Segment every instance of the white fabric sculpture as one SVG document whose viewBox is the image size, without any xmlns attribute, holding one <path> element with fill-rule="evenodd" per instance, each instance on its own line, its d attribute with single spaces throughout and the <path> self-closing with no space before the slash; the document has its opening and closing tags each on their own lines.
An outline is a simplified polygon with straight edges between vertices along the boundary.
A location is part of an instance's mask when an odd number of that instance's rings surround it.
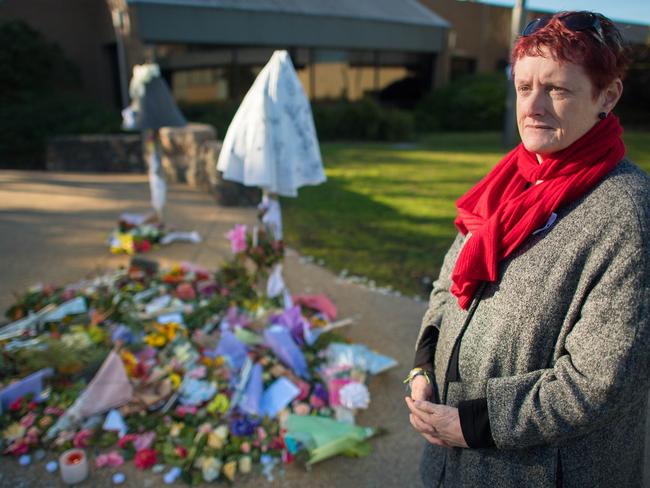
<svg viewBox="0 0 650 488">
<path fill-rule="evenodd" d="M 276 51 L 260 73 L 240 106 L 227 131 L 216 168 L 222 172 L 225 179 L 260 188 L 270 193 L 296 198 L 298 188 L 307 185 L 316 185 L 326 181 L 310 105 L 287 51 Z"/>
</svg>

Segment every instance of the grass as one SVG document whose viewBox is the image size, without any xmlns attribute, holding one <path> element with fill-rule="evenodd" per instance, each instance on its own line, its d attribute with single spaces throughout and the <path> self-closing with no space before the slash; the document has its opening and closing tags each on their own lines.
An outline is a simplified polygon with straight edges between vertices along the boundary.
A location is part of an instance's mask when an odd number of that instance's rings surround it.
<svg viewBox="0 0 650 488">
<path fill-rule="evenodd" d="M 347 270 L 349 274 L 364 276 L 383 286 L 390 286 L 406 294 L 425 296 L 432 280 L 436 278 L 444 255 L 456 233 L 453 223 L 455 216 L 455 200 L 487 173 L 504 155 L 498 133 L 448 133 L 425 136 L 414 146 L 374 144 L 330 143 L 321 145 L 328 181 L 321 186 L 302 188 L 298 199 L 283 199 L 283 206 L 286 242 L 304 255 L 313 256 L 335 271 Z M 650 173 L 650 136 L 643 132 L 629 132 L 624 135 L 630 158 Z"/>
</svg>

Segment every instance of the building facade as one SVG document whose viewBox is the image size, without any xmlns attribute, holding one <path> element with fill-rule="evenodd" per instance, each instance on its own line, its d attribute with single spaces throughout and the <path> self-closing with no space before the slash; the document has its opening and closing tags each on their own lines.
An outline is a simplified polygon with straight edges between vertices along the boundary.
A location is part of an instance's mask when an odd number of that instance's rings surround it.
<svg viewBox="0 0 650 488">
<path fill-rule="evenodd" d="M 473 72 L 502 71 L 508 63 L 511 9 L 478 2 L 453 0 L 286 0 L 99 0 L 4 0 L 0 2 L 0 20 L 21 19 L 61 46 L 69 58 L 79 66 L 86 95 L 119 108 L 128 103 L 127 87 L 133 65 L 148 61 L 157 61 L 180 103 L 202 103 L 241 99 L 275 49 L 288 49 L 307 94 L 311 100 L 336 99 L 356 100 L 370 93 L 385 102 L 408 107 L 433 88 Z M 648 25 L 620 24 L 624 35 L 633 43 L 648 44 Z M 543 12 L 529 12 L 527 17 L 534 18 Z"/>
</svg>

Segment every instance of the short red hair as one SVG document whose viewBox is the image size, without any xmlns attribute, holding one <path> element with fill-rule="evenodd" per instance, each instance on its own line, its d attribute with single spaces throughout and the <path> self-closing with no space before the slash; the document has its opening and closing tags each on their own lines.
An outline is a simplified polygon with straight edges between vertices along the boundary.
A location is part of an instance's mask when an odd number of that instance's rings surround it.
<svg viewBox="0 0 650 488">
<path fill-rule="evenodd" d="M 528 36 L 520 36 L 516 42 L 512 54 L 513 74 L 517 61 L 526 56 L 544 56 L 544 49 L 548 50 L 553 58 L 560 62 L 568 62 L 582 66 L 593 85 L 594 98 L 617 78 L 623 79 L 630 62 L 625 50 L 620 33 L 614 24 L 608 19 L 600 14 L 596 14 L 601 25 L 605 42 L 601 42 L 592 28 L 578 31 L 574 31 L 568 28 L 562 23 L 561 18 L 571 12 L 560 12 L 553 15 L 546 25 Z"/>
</svg>

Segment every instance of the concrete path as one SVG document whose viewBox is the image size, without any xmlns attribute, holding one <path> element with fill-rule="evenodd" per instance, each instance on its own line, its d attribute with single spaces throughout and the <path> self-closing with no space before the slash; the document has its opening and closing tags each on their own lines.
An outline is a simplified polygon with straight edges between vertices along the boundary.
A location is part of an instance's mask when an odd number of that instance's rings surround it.
<svg viewBox="0 0 650 488">
<path fill-rule="evenodd" d="M 0 171 L 0 249 L 2 276 L 0 283 L 0 309 L 2 313 L 12 302 L 12 292 L 21 292 L 36 282 L 66 283 L 75 281 L 100 270 L 128 264 L 128 256 L 111 256 L 105 242 L 121 211 L 144 212 L 148 210 L 148 189 L 146 177 L 141 175 L 107 175 Z M 242 488 L 265 486 L 274 487 L 419 487 L 417 468 L 422 441 L 410 429 L 403 400 L 404 392 L 401 380 L 410 367 L 412 348 L 425 304 L 407 298 L 383 295 L 356 284 L 341 281 L 329 271 L 300 259 L 295 252 L 289 252 L 285 264 L 287 283 L 292 292 L 325 292 L 338 307 L 340 317 L 356 317 L 358 322 L 344 331 L 348 337 L 397 359 L 400 366 L 370 380 L 371 407 L 358 416 L 358 424 L 385 427 L 389 433 L 372 441 L 373 453 L 362 459 L 337 458 L 318 464 L 308 473 L 296 466 L 290 466 L 272 484 L 255 475 L 240 479 L 236 485 Z M 231 253 L 224 234 L 236 223 L 254 223 L 256 218 L 254 209 L 220 208 L 208 194 L 178 185 L 169 189 L 167 222 L 182 230 L 197 230 L 205 238 L 201 245 L 177 243 L 153 251 L 145 256 L 168 263 L 186 259 L 214 269 Z M 0 461 L 0 487 L 61 486 L 58 477 L 45 473 L 43 461 L 28 468 L 21 468 L 14 459 L 3 457 Z M 163 485 L 161 476 L 138 472 L 131 466 L 126 469 L 127 486 L 144 488 Z M 112 470 L 104 469 L 96 472 L 80 487 L 109 487 Z"/>
<path fill-rule="evenodd" d="M 59 173 L 0 171 L 0 311 L 4 311 L 12 302 L 12 292 L 20 293 L 36 282 L 66 283 L 75 281 L 100 270 L 128 264 L 128 256 L 111 256 L 104 242 L 121 212 L 148 212 L 148 189 L 146 177 L 142 175 L 99 175 Z M 289 251 L 285 265 L 286 281 L 293 293 L 323 292 L 330 296 L 338 308 L 341 317 L 357 317 L 357 323 L 344 331 L 348 337 L 397 359 L 401 366 L 370 380 L 371 407 L 357 417 L 360 425 L 381 426 L 389 430 L 388 434 L 372 441 L 373 454 L 363 459 L 337 458 L 318 464 L 308 473 L 296 466 L 287 467 L 284 474 L 271 483 L 255 475 L 238 480 L 236 486 L 243 488 L 276 487 L 338 487 L 419 487 L 417 468 L 422 442 L 410 428 L 403 400 L 404 391 L 401 380 L 410 367 L 412 348 L 425 307 L 423 303 L 402 297 L 386 296 L 358 285 L 342 281 L 325 269 L 305 262 L 294 252 Z M 167 222 L 182 230 L 198 230 L 205 240 L 199 245 L 176 243 L 145 255 L 167 264 L 182 260 L 190 260 L 214 270 L 230 253 L 225 234 L 235 223 L 253 224 L 256 219 L 254 209 L 218 207 L 209 195 L 183 186 L 173 186 L 169 189 Z M 45 473 L 44 461 L 23 469 L 12 459 L 4 457 L 0 459 L 0 487 L 63 486 L 56 476 Z M 126 486 L 150 488 L 162 485 L 161 475 L 139 472 L 129 465 Z M 110 487 L 111 469 L 96 471 L 81 487 Z M 645 486 L 650 487 L 650 462 L 646 462 Z"/>
</svg>

